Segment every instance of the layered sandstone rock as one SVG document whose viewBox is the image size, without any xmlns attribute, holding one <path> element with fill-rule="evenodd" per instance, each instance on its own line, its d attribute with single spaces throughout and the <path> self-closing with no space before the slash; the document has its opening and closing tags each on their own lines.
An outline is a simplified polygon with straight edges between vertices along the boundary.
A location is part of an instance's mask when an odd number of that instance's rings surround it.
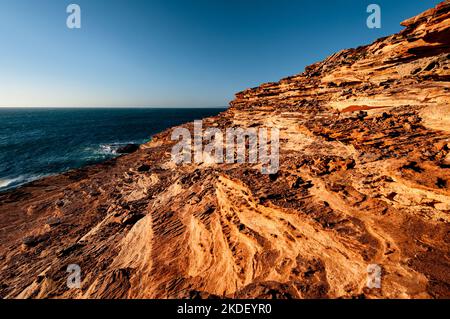
<svg viewBox="0 0 450 319">
<path fill-rule="evenodd" d="M 447 1 L 403 23 L 405 28 L 401 33 L 377 41 L 371 45 L 343 51 L 307 68 L 302 74 L 238 93 L 229 110 L 203 122 L 204 127 L 275 127 L 280 129 L 280 169 L 277 174 L 262 175 L 258 164 L 215 164 L 209 163 L 176 165 L 171 161 L 170 152 L 174 143 L 170 139 L 171 130 L 161 133 L 135 153 L 98 165 L 41 180 L 0 196 L 0 298 L 192 298 L 196 297 L 263 298 L 450 298 L 450 134 L 449 130 L 450 74 L 450 5 Z M 69 264 L 78 264 L 82 270 L 82 289 L 69 289 L 66 284 Z M 376 264 L 382 268 L 381 289 L 367 287 L 367 266 Z"/>
</svg>

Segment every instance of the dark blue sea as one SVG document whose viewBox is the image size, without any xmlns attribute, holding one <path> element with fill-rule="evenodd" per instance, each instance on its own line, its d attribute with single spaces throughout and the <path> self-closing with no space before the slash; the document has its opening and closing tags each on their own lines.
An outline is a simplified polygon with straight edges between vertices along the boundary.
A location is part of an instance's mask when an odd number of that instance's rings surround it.
<svg viewBox="0 0 450 319">
<path fill-rule="evenodd" d="M 56 174 L 75 168 L 96 163 L 118 156 L 116 150 L 121 146 L 128 144 L 141 144 L 150 140 L 152 135 L 170 127 L 217 114 L 224 110 L 216 108 L 206 109 L 188 109 L 114 108 L 82 109 L 54 108 L 50 109 L 42 108 L 0 108 L 0 191 L 10 189 L 45 176 Z"/>
</svg>

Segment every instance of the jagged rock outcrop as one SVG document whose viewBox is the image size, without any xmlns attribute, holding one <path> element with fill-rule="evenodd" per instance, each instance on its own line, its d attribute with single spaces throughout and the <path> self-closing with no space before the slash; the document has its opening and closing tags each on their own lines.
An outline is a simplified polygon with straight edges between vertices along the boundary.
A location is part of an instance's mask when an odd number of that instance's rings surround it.
<svg viewBox="0 0 450 319">
<path fill-rule="evenodd" d="M 280 129 L 280 169 L 277 174 L 262 175 L 257 164 L 195 164 L 175 165 L 171 160 L 171 130 L 164 131 L 134 153 L 97 165 L 40 180 L 0 196 L 0 298 L 316 298 L 450 298 L 450 91 L 450 2 L 445 2 L 404 23 L 405 29 L 398 34 L 378 40 L 371 45 L 343 51 L 307 68 L 304 73 L 239 93 L 227 112 L 204 120 L 203 127 L 275 127 Z M 82 289 L 69 289 L 66 284 L 69 264 L 78 264 L 82 271 Z M 373 263 L 382 267 L 381 289 L 366 287 L 367 267 Z"/>
</svg>

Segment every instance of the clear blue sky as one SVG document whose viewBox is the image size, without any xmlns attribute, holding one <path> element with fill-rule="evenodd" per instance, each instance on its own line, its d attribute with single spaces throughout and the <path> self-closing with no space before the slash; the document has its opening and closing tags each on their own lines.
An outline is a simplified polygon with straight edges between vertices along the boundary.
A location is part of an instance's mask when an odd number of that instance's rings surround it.
<svg viewBox="0 0 450 319">
<path fill-rule="evenodd" d="M 440 0 L 323 0 L 319 1 L 287 0 L 185 0 L 181 1 L 171 0 L 70 0 L 0 0 L 0 106 L 136 106 L 191 107 L 226 106 L 237 91 L 302 72 L 305 66 L 321 60 L 338 50 L 370 43 L 375 39 L 401 30 L 400 22 L 437 4 Z M 72 31 L 66 27 L 66 7 L 71 3 L 80 4 L 82 11 L 82 29 Z M 366 7 L 372 3 L 380 4 L 382 11 L 382 26 L 380 30 L 368 29 Z"/>
</svg>

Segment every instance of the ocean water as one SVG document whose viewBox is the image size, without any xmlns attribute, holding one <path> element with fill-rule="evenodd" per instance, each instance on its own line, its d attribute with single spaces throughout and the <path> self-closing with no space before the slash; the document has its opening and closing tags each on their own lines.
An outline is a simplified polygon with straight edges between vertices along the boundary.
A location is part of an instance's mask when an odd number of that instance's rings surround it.
<svg viewBox="0 0 450 319">
<path fill-rule="evenodd" d="M 155 109 L 147 108 L 73 109 L 63 108 L 59 109 L 33 108 L 0 108 L 0 191 L 4 191 L 21 185 L 39 178 L 96 163 L 118 156 L 116 150 L 121 146 L 132 143 L 141 144 L 150 140 L 152 135 L 170 127 L 220 113 L 223 109 L 214 108 L 208 109 Z"/>
</svg>

